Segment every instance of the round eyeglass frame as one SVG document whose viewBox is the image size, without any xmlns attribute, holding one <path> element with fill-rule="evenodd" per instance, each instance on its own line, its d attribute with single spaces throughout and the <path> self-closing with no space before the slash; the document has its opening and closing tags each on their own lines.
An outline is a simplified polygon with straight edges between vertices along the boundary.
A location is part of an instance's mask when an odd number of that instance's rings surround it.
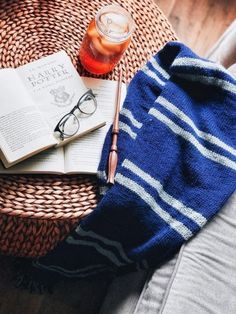
<svg viewBox="0 0 236 314">
<path fill-rule="evenodd" d="M 90 89 L 84 93 L 79 99 L 77 103 L 70 112 L 69 112 L 62 117 L 56 126 L 54 130 L 54 132 L 59 132 L 60 134 L 60 138 L 62 141 L 66 138 L 68 138 L 76 134 L 78 131 L 80 127 L 79 119 L 78 119 L 74 113 L 77 108 L 83 115 L 90 116 L 97 110 L 97 102 L 96 97 L 91 89 Z M 68 134 L 64 132 L 64 128 L 65 124 L 72 115 L 73 117 L 77 123 L 77 127 L 76 130 L 72 133 Z M 89 99 L 89 98 L 93 100 L 94 104 L 94 110 L 90 112 L 89 113 L 84 110 L 82 110 L 80 106 L 87 100 Z"/>
</svg>

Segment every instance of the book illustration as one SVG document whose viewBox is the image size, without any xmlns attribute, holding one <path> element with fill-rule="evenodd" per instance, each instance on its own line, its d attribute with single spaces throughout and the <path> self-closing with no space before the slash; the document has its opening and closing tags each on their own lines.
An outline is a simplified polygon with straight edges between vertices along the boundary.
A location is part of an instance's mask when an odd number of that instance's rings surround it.
<svg viewBox="0 0 236 314">
<path fill-rule="evenodd" d="M 58 107 L 66 107 L 71 105 L 73 101 L 75 95 L 74 92 L 71 96 L 65 89 L 65 86 L 59 86 L 56 88 L 54 88 L 50 90 L 50 94 L 53 95 L 53 100 L 52 104 L 56 105 Z"/>
</svg>

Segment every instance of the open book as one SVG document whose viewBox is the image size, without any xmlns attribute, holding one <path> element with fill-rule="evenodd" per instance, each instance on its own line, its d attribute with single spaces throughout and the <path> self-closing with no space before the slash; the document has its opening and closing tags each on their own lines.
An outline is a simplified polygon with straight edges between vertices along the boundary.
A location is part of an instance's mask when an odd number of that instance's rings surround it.
<svg viewBox="0 0 236 314">
<path fill-rule="evenodd" d="M 99 109 L 99 103 L 96 110 L 91 114 L 82 114 L 77 108 L 75 120 L 70 119 L 76 126 L 76 130 L 73 134 L 62 139 L 59 132 L 54 132 L 54 130 L 60 120 L 76 106 L 80 97 L 88 90 L 74 67 L 69 57 L 64 51 L 61 51 L 40 59 L 17 68 L 8 68 L 0 70 L 0 101 L 1 105 L 0 118 L 0 157 L 5 167 L 7 168 L 27 158 L 53 146 L 61 146 L 88 132 L 105 125 L 105 120 Z"/>
<path fill-rule="evenodd" d="M 6 169 L 0 165 L 0 173 L 22 174 L 31 173 L 42 173 L 65 174 L 73 174 L 77 173 L 86 174 L 95 174 L 100 160 L 104 139 L 107 132 L 111 124 L 112 124 L 115 110 L 115 106 L 117 87 L 118 82 L 100 79 L 88 78 L 82 77 L 83 81 L 87 88 L 91 88 L 96 96 L 99 108 L 106 121 L 106 125 L 82 137 L 71 142 L 65 146 L 48 150 L 30 158 L 8 169 Z M 126 85 L 123 83 L 121 97 L 122 98 L 121 105 L 126 95 Z"/>
</svg>

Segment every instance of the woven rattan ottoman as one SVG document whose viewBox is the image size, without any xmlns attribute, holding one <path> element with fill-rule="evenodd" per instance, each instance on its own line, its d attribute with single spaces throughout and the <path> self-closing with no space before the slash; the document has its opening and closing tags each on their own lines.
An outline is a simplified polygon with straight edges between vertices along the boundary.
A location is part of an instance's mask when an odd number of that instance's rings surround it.
<svg viewBox="0 0 236 314">
<path fill-rule="evenodd" d="M 28 257 L 38 257 L 44 255 L 66 236 L 75 225 L 96 207 L 98 199 L 96 178 L 91 176 L 19 175 L 1 176 L 0 177 L 0 253 Z M 97 10 L 106 4 L 110 4 L 109 0 L 10 0 L 1 0 L 0 5 L 0 68 L 19 66 L 62 49 L 66 51 L 71 58 L 80 75 L 90 76 L 82 68 L 79 62 L 78 53 L 81 41 L 89 22 L 94 16 Z M 165 17 L 156 5 L 150 0 L 118 0 L 116 1 L 131 13 L 137 25 L 132 42 L 121 62 L 124 75 L 124 81 L 128 82 L 142 65 L 168 41 L 177 39 L 174 33 Z M 113 72 L 102 78 L 118 80 L 118 72 L 116 68 Z"/>
</svg>

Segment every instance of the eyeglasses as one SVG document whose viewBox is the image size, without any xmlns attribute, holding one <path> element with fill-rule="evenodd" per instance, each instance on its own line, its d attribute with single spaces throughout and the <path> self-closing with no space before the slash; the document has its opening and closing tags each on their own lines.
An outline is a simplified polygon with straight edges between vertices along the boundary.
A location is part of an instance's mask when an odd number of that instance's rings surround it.
<svg viewBox="0 0 236 314">
<path fill-rule="evenodd" d="M 96 111 L 97 107 L 97 101 L 91 89 L 90 89 L 82 95 L 72 110 L 61 118 L 54 130 L 54 132 L 59 132 L 60 136 L 60 138 L 62 141 L 66 138 L 68 138 L 76 134 L 78 131 L 80 127 L 79 119 L 75 113 L 77 109 L 82 115 L 83 116 L 90 116 Z"/>
</svg>

